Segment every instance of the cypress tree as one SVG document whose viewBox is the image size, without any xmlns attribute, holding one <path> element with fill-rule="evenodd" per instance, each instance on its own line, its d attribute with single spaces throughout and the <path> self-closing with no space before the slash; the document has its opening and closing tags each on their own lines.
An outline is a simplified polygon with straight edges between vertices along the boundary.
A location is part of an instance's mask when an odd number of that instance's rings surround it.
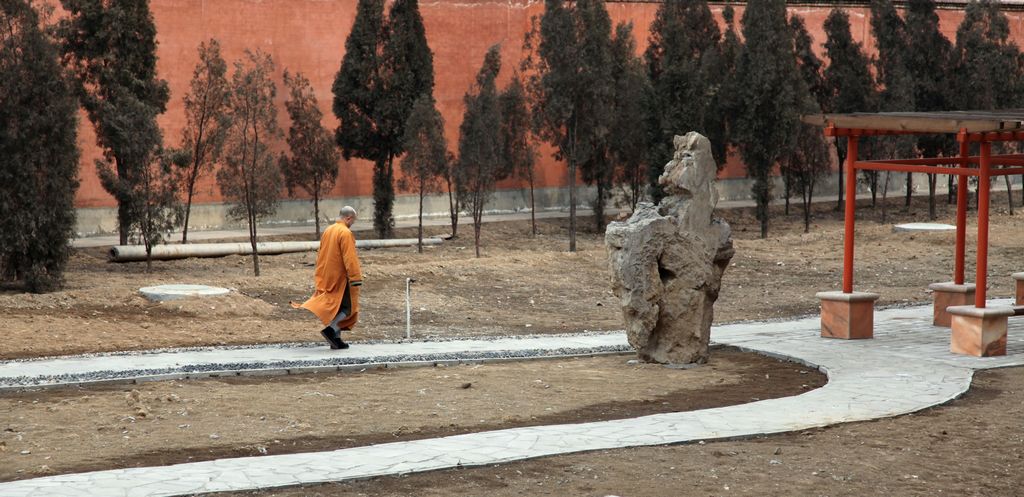
<svg viewBox="0 0 1024 497">
<path fill-rule="evenodd" d="M 718 118 L 724 113 L 714 107 L 717 84 L 722 80 L 720 49 L 721 33 L 706 0 L 666 0 L 660 4 L 654 20 L 651 24 L 649 42 L 644 54 L 654 95 L 651 109 L 657 128 L 653 131 L 650 146 L 652 153 L 648 175 L 651 191 L 656 202 L 664 195 L 657 181 L 671 153 L 672 136 L 696 130 L 711 140 L 717 159 L 724 162 L 724 127 Z"/>
<path fill-rule="evenodd" d="M 78 107 L 68 77 L 58 63 L 57 46 L 40 30 L 38 14 L 26 0 L 0 0 L 0 88 L 0 223 L 0 282 L 18 281 L 30 292 L 49 291 L 61 287 L 75 227 L 74 195 L 78 185 L 77 178 L 79 154 L 76 138 Z"/>
<path fill-rule="evenodd" d="M 531 212 L 531 236 L 537 236 L 534 187 L 535 183 L 535 165 L 536 149 L 530 141 L 530 133 L 531 117 L 526 92 L 517 73 L 499 97 L 501 116 L 501 123 L 503 151 L 503 156 L 508 163 L 508 169 L 520 178 L 526 180 L 529 191 L 529 197 Z"/>
<path fill-rule="evenodd" d="M 466 110 L 460 127 L 459 150 L 459 161 L 456 174 L 465 196 L 462 203 L 469 206 L 473 219 L 476 256 L 480 258 L 480 239 L 484 207 L 492 195 L 497 181 L 508 176 L 507 163 L 502 159 L 501 117 L 495 80 L 501 68 L 500 47 L 496 44 L 488 50 L 474 84 L 464 96 Z"/>
<path fill-rule="evenodd" d="M 140 178 L 139 170 L 146 166 L 161 145 L 161 134 L 155 117 L 164 112 L 169 98 L 167 82 L 156 77 L 156 28 L 146 0 L 60 0 L 69 17 L 61 21 L 58 29 L 63 41 L 64 62 L 76 75 L 81 102 L 95 128 L 98 143 L 104 150 L 104 160 L 97 162 L 101 183 L 117 200 L 120 243 L 127 244 L 131 224 L 139 218 L 133 207 L 135 200 L 131 197 Z"/>
<path fill-rule="evenodd" d="M 607 17 L 602 0 L 584 0 L 571 7 L 563 0 L 545 0 L 545 10 L 535 31 L 530 34 L 524 44 L 529 49 L 536 48 L 536 53 L 529 52 L 523 66 L 529 76 L 528 88 L 533 97 L 534 128 L 539 137 L 555 146 L 555 159 L 567 161 L 570 211 L 569 251 L 576 251 L 576 187 L 579 167 L 590 160 L 606 137 L 607 129 L 600 118 L 607 110 L 602 107 L 610 97 L 610 86 L 606 79 L 610 69 L 594 61 L 607 60 L 607 46 L 601 49 L 602 32 L 607 32 L 604 27 Z M 601 23 L 592 28 L 590 23 Z"/>
<path fill-rule="evenodd" d="M 630 209 L 635 210 L 637 204 L 644 195 L 645 179 L 645 168 L 647 164 L 649 138 L 645 128 L 649 103 L 654 97 L 642 58 L 636 56 L 636 45 L 633 35 L 633 23 L 618 23 L 612 43 L 612 79 L 614 83 L 614 98 L 611 105 L 614 118 L 611 131 L 610 150 L 616 169 L 614 181 L 624 187 Z"/>
<path fill-rule="evenodd" d="M 400 164 L 404 177 L 398 184 L 405 190 L 416 192 L 419 198 L 418 219 L 418 241 L 417 248 L 419 253 L 423 253 L 423 201 L 426 194 L 436 190 L 438 179 L 445 174 L 447 163 L 447 146 L 443 131 L 445 121 L 436 109 L 433 98 L 428 94 L 423 94 L 417 101 L 406 125 L 403 140 L 406 153 Z"/>
<path fill-rule="evenodd" d="M 260 276 L 259 256 L 257 250 L 258 222 L 276 212 L 282 186 L 281 172 L 271 152 L 272 143 L 281 136 L 281 132 L 277 125 L 275 100 L 277 87 L 272 80 L 274 65 L 272 58 L 260 51 L 253 52 L 246 50 L 244 60 L 236 61 L 231 83 L 230 104 L 232 125 L 226 146 L 225 163 L 216 176 L 218 185 L 223 196 L 232 205 L 228 212 L 230 218 L 245 221 L 248 227 L 255 276 Z"/>
<path fill-rule="evenodd" d="M 853 40 L 850 29 L 849 15 L 843 10 L 838 8 L 831 11 L 824 24 L 824 31 L 826 35 L 825 50 L 829 63 L 824 72 L 822 111 L 831 113 L 869 112 L 875 109 L 874 81 L 870 71 L 868 57 L 864 54 L 861 44 Z M 838 209 L 842 209 L 845 184 L 843 180 L 846 156 L 846 140 L 837 137 L 834 141 L 839 164 L 838 175 Z"/>
<path fill-rule="evenodd" d="M 792 146 L 783 156 L 780 163 L 787 190 L 786 206 L 788 216 L 789 194 L 794 191 L 800 194 L 804 218 L 804 233 L 809 232 L 810 218 L 810 206 L 812 202 L 814 189 L 820 177 L 828 171 L 830 158 L 828 154 L 828 147 L 818 126 L 799 121 Z M 802 18 L 794 14 L 790 19 L 794 42 L 794 56 L 797 62 L 799 77 L 795 78 L 794 91 L 802 115 L 821 113 L 820 101 L 825 99 L 825 90 L 824 79 L 821 72 L 822 64 L 811 49 L 811 39 Z"/>
<path fill-rule="evenodd" d="M 939 21 L 934 0 L 909 0 L 905 17 L 905 21 L 908 44 L 907 49 L 906 65 L 911 77 L 915 111 L 943 111 L 952 109 L 950 89 L 953 85 L 951 57 L 952 49 L 951 43 L 939 30 Z M 924 157 L 933 157 L 952 154 L 955 149 L 955 142 L 950 135 L 924 135 L 917 138 L 917 148 Z M 936 216 L 935 193 L 937 175 L 928 174 L 929 196 L 929 218 L 934 220 Z M 912 182 L 912 176 L 908 172 L 906 206 L 910 205 Z"/>
<path fill-rule="evenodd" d="M 391 209 L 394 199 L 392 184 L 392 175 L 389 169 L 393 150 L 389 145 L 390 132 L 382 120 L 387 84 L 381 52 L 386 36 L 383 9 L 383 0 L 359 0 L 354 24 L 345 44 L 345 54 L 332 87 L 333 97 L 333 112 L 340 122 L 335 134 L 335 139 L 345 159 L 357 157 L 374 162 L 373 182 L 374 186 L 374 226 L 378 236 L 385 237 L 389 236 L 393 227 Z"/>
<path fill-rule="evenodd" d="M 324 195 L 334 187 L 339 173 L 339 154 L 333 143 L 329 132 L 321 123 L 322 115 L 313 89 L 308 79 L 300 73 L 291 74 L 286 70 L 283 78 L 290 97 L 285 103 L 291 122 L 288 132 L 287 141 L 291 153 L 290 157 L 282 153 L 279 163 L 289 195 L 294 195 L 295 190 L 300 189 L 310 196 L 313 202 L 316 238 L 320 238 L 320 229 L 319 204 Z"/>
<path fill-rule="evenodd" d="M 872 33 L 876 40 L 878 55 L 874 63 L 877 80 L 880 90 L 878 96 L 878 111 L 885 112 L 914 111 L 914 83 L 907 66 L 908 54 L 908 42 L 905 22 L 899 15 L 894 6 L 892 0 L 872 0 L 870 6 L 870 24 Z M 883 137 L 876 139 L 866 140 L 868 153 L 876 157 L 915 157 L 915 141 L 914 137 Z M 875 205 L 878 187 L 878 172 L 864 170 L 863 174 L 871 188 L 873 206 Z M 912 176 L 908 172 L 907 179 L 907 191 L 912 192 Z"/>
<path fill-rule="evenodd" d="M 769 205 L 772 196 L 772 168 L 792 144 L 799 118 L 799 106 L 794 87 L 798 72 L 793 54 L 793 41 L 787 21 L 785 1 L 781 0 L 757 0 L 749 2 L 741 20 L 744 43 L 738 62 L 736 73 L 737 109 L 733 133 L 749 175 L 754 181 L 752 189 L 757 208 L 757 218 L 760 222 L 762 239 L 768 237 Z"/>
<path fill-rule="evenodd" d="M 1009 22 L 998 2 L 984 0 L 980 2 L 971 2 L 967 5 L 964 18 L 957 29 L 955 50 L 953 54 L 956 78 L 954 84 L 957 108 L 964 110 L 991 110 L 1020 107 L 1024 96 L 1024 60 L 1018 47 L 1010 38 Z M 1004 176 L 1008 193 L 1009 211 L 1013 213 L 1012 189 L 1009 176 Z"/>
<path fill-rule="evenodd" d="M 212 39 L 199 45 L 198 49 L 199 61 L 195 67 L 189 91 L 184 98 L 184 107 L 186 118 L 186 125 L 183 131 L 182 148 L 189 152 L 190 160 L 177 170 L 179 187 L 184 191 L 185 199 L 182 244 L 187 243 L 191 204 L 198 179 L 218 162 L 228 130 L 231 124 L 229 120 L 228 99 L 227 65 L 222 57 L 218 40 Z"/>
<path fill-rule="evenodd" d="M 576 144 L 581 176 L 586 183 L 596 186 L 597 194 L 592 204 L 596 232 L 603 232 L 606 202 L 610 196 L 613 176 L 612 158 L 610 154 L 609 133 L 613 116 L 611 106 L 607 104 L 614 97 L 614 83 L 612 79 L 611 32 L 611 22 L 603 0 L 577 0 L 575 10 L 579 30 L 578 34 L 580 54 L 578 80 L 583 85 L 581 94 L 586 97 L 578 102 L 578 126 Z"/>
</svg>

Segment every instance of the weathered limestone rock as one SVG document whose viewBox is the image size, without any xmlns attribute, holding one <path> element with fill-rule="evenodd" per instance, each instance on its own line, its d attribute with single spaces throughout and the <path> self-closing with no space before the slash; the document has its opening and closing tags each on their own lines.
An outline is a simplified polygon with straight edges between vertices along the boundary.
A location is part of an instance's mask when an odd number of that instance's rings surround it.
<svg viewBox="0 0 1024 497">
<path fill-rule="evenodd" d="M 605 241 L 608 250 L 614 293 L 620 300 L 629 342 L 643 361 L 662 363 L 702 363 L 707 361 L 710 330 L 713 318 L 713 305 L 718 296 L 722 275 L 734 253 L 730 228 L 726 222 L 712 216 L 718 197 L 715 182 L 717 170 L 708 139 L 696 132 L 674 138 L 675 153 L 659 180 L 668 195 L 659 204 L 641 203 L 628 221 L 609 223 Z"/>
</svg>

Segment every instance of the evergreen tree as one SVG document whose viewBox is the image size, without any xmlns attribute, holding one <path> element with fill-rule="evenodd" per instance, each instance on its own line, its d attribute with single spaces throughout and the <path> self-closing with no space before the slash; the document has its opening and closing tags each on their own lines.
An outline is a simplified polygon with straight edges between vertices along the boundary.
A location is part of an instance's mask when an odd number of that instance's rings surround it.
<svg viewBox="0 0 1024 497">
<path fill-rule="evenodd" d="M 283 79 L 290 96 L 285 103 L 291 122 L 286 140 L 292 153 L 290 157 L 282 153 L 279 163 L 289 195 L 294 196 L 296 189 L 301 189 L 312 198 L 314 210 L 315 228 L 316 238 L 320 238 L 320 229 L 319 204 L 324 195 L 334 187 L 339 173 L 339 154 L 333 143 L 329 132 L 321 123 L 322 115 L 313 89 L 308 79 L 300 73 L 291 74 L 285 70 Z"/>
<path fill-rule="evenodd" d="M 908 54 L 907 26 L 894 7 L 892 0 L 872 0 L 870 6 L 870 26 L 876 41 L 878 55 L 874 62 L 875 71 L 880 89 L 878 96 L 878 111 L 885 112 L 914 111 L 914 82 L 907 66 Z M 916 140 L 912 137 L 881 137 L 876 139 L 866 140 L 868 154 L 875 157 L 914 157 Z M 865 170 L 862 174 L 870 186 L 872 197 L 872 207 L 876 204 L 878 185 L 878 172 Z M 913 192 L 912 177 L 908 172 L 907 181 L 907 190 Z M 883 190 L 887 193 L 888 179 Z"/>
<path fill-rule="evenodd" d="M 387 23 L 383 16 L 383 0 L 359 0 L 355 22 L 346 43 L 346 52 L 333 86 L 335 114 L 341 122 L 337 130 L 336 139 L 345 158 L 357 157 L 374 161 L 374 227 L 380 237 L 390 237 L 393 231 L 394 175 L 394 159 L 403 153 L 402 142 L 404 127 L 417 98 L 424 93 L 432 94 L 434 84 L 432 58 L 426 39 L 417 0 L 396 0 L 392 5 Z"/>
<path fill-rule="evenodd" d="M 78 186 L 77 180 L 79 153 L 76 139 L 78 107 L 68 77 L 57 62 L 58 52 L 54 42 L 41 31 L 38 14 L 27 0 L 0 0 L 0 137 L 0 274 L 0 282 L 18 281 L 30 292 L 50 291 L 61 287 L 75 227 L 74 196 Z"/>
<path fill-rule="evenodd" d="M 179 187 L 184 191 L 185 197 L 182 243 L 187 243 L 191 204 L 193 199 L 198 179 L 212 168 L 219 161 L 224 142 L 230 123 L 228 119 L 228 97 L 227 66 L 221 54 L 219 41 L 211 38 L 208 42 L 200 43 L 198 49 L 199 61 L 195 67 L 190 85 L 190 91 L 184 96 L 184 107 L 186 118 L 186 125 L 183 131 L 182 148 L 190 153 L 190 160 L 177 170 Z"/>
<path fill-rule="evenodd" d="M 954 58 L 955 89 L 957 108 L 964 110 L 993 110 L 1020 107 L 1024 93 L 1024 60 L 1018 47 L 1010 38 L 1009 22 L 998 2 L 984 0 L 967 4 L 964 18 L 957 30 Z M 1012 189 L 1009 176 L 1004 176 L 1008 193 L 1009 211 L 1013 213 Z"/>
<path fill-rule="evenodd" d="M 611 133 L 610 150 L 615 167 L 615 182 L 623 187 L 631 211 L 635 210 L 637 204 L 643 196 L 646 183 L 645 176 L 648 154 L 648 135 L 645 128 L 649 103 L 653 98 L 653 93 L 642 58 L 636 56 L 636 45 L 633 35 L 633 23 L 618 23 L 612 43 L 612 79 L 614 83 L 614 98 L 611 103 L 613 119 Z"/>
<path fill-rule="evenodd" d="M 444 135 L 444 120 L 435 107 L 435 102 L 430 94 L 423 94 L 417 101 L 406 125 L 403 143 L 406 154 L 400 163 L 404 178 L 399 182 L 403 190 L 417 192 L 419 199 L 418 222 L 418 252 L 423 253 L 423 200 L 425 195 L 436 190 L 438 181 L 445 173 L 447 162 L 447 145 Z"/>
<path fill-rule="evenodd" d="M 906 64 L 911 77 L 915 111 L 923 112 L 951 110 L 952 106 L 952 96 L 949 91 L 953 85 L 951 57 L 952 45 L 939 29 L 939 22 L 935 0 L 908 0 L 905 21 L 908 42 Z M 924 157 L 935 157 L 954 153 L 956 143 L 950 135 L 924 135 L 917 138 L 917 149 Z M 936 216 L 935 194 L 937 174 L 928 174 L 929 196 L 929 218 L 934 220 Z M 909 207 L 912 191 L 912 176 L 908 172 L 906 203 Z"/>
<path fill-rule="evenodd" d="M 581 0 L 570 6 L 563 0 L 545 0 L 545 11 L 535 31 L 531 31 L 524 44 L 530 54 L 523 64 L 524 72 L 529 75 L 528 86 L 533 102 L 534 129 L 540 137 L 555 147 L 555 159 L 567 161 L 570 210 L 569 251 L 576 251 L 576 186 L 579 169 L 588 168 L 592 178 L 594 169 L 603 165 L 594 158 L 606 153 L 609 116 L 605 103 L 611 98 L 612 86 L 610 79 L 610 22 L 602 0 Z"/>
<path fill-rule="evenodd" d="M 853 40 L 850 29 L 849 15 L 843 10 L 836 8 L 831 11 L 824 24 L 824 31 L 826 35 L 825 50 L 829 63 L 824 72 L 822 111 L 831 113 L 871 112 L 875 109 L 874 81 L 871 74 L 868 57 L 864 54 L 861 44 Z M 834 141 L 839 164 L 838 175 L 838 209 L 842 209 L 845 184 L 843 180 L 846 156 L 846 140 L 838 137 Z"/>
<path fill-rule="evenodd" d="M 255 277 L 260 275 L 259 258 L 257 248 L 257 222 L 274 214 L 279 200 L 278 196 L 282 186 L 281 174 L 271 152 L 271 144 L 282 134 L 276 123 L 276 109 L 274 102 L 276 87 L 271 78 L 275 67 L 272 58 L 258 50 L 254 52 L 246 50 L 244 60 L 235 62 L 229 98 L 232 124 L 226 146 L 225 163 L 216 176 L 221 193 L 232 205 L 227 216 L 237 220 L 245 220 L 248 226 Z"/>
<path fill-rule="evenodd" d="M 612 60 L 611 49 L 611 22 L 603 0 L 578 0 L 575 7 L 580 53 L 578 77 L 588 83 L 587 90 L 592 97 L 577 104 L 580 125 L 576 139 L 581 177 L 587 184 L 596 186 L 597 193 L 592 203 L 596 232 L 604 232 L 605 207 L 611 192 L 614 173 L 609 142 L 609 133 L 614 116 L 608 102 L 612 100 L 614 93 L 614 84 L 611 73 Z"/>
<path fill-rule="evenodd" d="M 761 238 L 767 238 L 770 213 L 769 206 L 772 195 L 772 168 L 791 145 L 798 126 L 800 104 L 795 94 L 794 83 L 799 78 L 793 52 L 793 42 L 787 21 L 785 1 L 781 0 L 759 0 L 749 2 L 741 20 L 744 44 L 737 66 L 736 75 L 738 103 L 733 134 L 750 176 L 754 180 L 753 195 L 757 205 L 757 217 L 761 225 Z"/>
<path fill-rule="evenodd" d="M 794 191 L 800 195 L 804 218 L 805 233 L 809 232 L 810 218 L 810 208 L 813 198 L 813 192 L 818 180 L 828 171 L 830 158 L 828 152 L 828 148 L 819 126 L 798 122 L 793 144 L 780 160 L 781 169 L 786 185 L 787 193 L 786 204 L 788 216 L 789 194 Z M 825 98 L 825 86 L 821 71 L 822 63 L 811 50 L 811 39 L 802 18 L 794 14 L 790 20 L 794 43 L 794 56 L 797 62 L 800 77 L 796 78 L 794 90 L 802 115 L 817 114 L 821 112 L 821 106 L 819 102 Z"/>
<path fill-rule="evenodd" d="M 655 202 L 664 195 L 657 181 L 666 162 L 672 155 L 672 137 L 694 130 L 708 137 L 713 146 L 714 155 L 724 163 L 724 126 L 719 118 L 723 113 L 715 105 L 718 84 L 722 79 L 720 48 L 721 33 L 706 0 L 666 0 L 660 4 L 651 28 L 648 46 L 644 54 L 654 95 L 651 108 L 657 127 L 652 134 L 650 167 L 647 172 Z"/>
<path fill-rule="evenodd" d="M 459 182 L 463 187 L 463 204 L 469 206 L 473 219 L 476 256 L 480 258 L 480 237 L 484 207 L 493 194 L 496 182 L 508 176 L 507 164 L 502 159 L 501 118 L 497 91 L 495 81 L 501 66 L 500 47 L 496 45 L 488 50 L 481 68 L 470 91 L 466 93 L 464 99 L 466 111 L 460 127 L 459 150 L 459 162 L 456 172 Z"/>
<path fill-rule="evenodd" d="M 461 200 L 464 196 L 464 189 L 459 182 L 458 171 L 458 158 L 451 152 L 446 152 L 445 168 L 443 178 L 445 183 L 449 201 L 449 205 L 450 225 L 452 229 L 452 238 L 458 238 L 457 230 L 458 228 L 459 215 L 462 207 Z"/>
<path fill-rule="evenodd" d="M 393 148 L 389 146 L 392 131 L 383 120 L 387 84 L 381 52 L 387 36 L 383 10 L 383 0 L 358 0 L 354 24 L 345 44 L 345 54 L 333 85 L 333 112 L 340 122 L 335 137 L 345 159 L 357 157 L 374 162 L 373 184 L 374 208 L 374 227 L 379 237 L 388 237 L 393 227 L 391 209 L 394 199 L 392 183 L 393 177 L 389 169 Z"/>
<path fill-rule="evenodd" d="M 156 76 L 156 29 L 147 0 L 60 0 L 68 16 L 60 22 L 59 31 L 63 40 L 64 63 L 75 73 L 82 104 L 95 128 L 98 144 L 104 149 L 104 161 L 96 161 L 101 183 L 117 200 L 120 243 L 127 244 L 130 227 L 139 214 L 131 210 L 136 199 L 131 198 L 140 176 L 139 171 L 147 165 L 161 145 L 161 134 L 155 117 L 165 111 L 169 96 L 168 84 Z"/>
<path fill-rule="evenodd" d="M 534 237 L 537 233 L 536 222 L 536 211 L 534 194 L 535 180 L 535 165 L 536 149 L 530 141 L 530 135 L 531 117 L 526 93 L 518 74 L 515 74 L 509 84 L 499 97 L 501 117 L 501 124 L 503 151 L 503 157 L 508 163 L 508 169 L 521 179 L 526 180 L 529 191 L 529 197 L 531 213 L 531 233 Z"/>
<path fill-rule="evenodd" d="M 152 262 L 152 248 L 165 240 L 165 235 L 182 222 L 183 210 L 179 197 L 177 171 L 189 164 L 191 159 L 189 150 L 158 150 L 139 171 L 138 179 L 131 184 L 134 189 L 131 196 L 135 203 L 133 208 L 137 215 L 132 224 L 132 229 L 137 232 L 145 248 L 147 272 L 151 270 Z"/>
<path fill-rule="evenodd" d="M 820 101 L 824 98 L 824 81 L 822 73 L 822 61 L 813 53 L 812 40 L 806 28 L 803 18 L 795 14 L 790 17 L 789 25 L 793 39 L 794 55 L 799 72 L 796 88 L 796 93 L 802 115 L 821 113 Z M 820 167 L 821 164 L 799 161 L 783 160 L 780 169 L 784 183 L 785 216 L 790 214 L 790 199 L 793 193 L 799 193 L 806 198 L 806 192 L 801 188 L 808 183 L 801 180 L 808 166 Z M 803 133 L 802 129 L 796 135 L 797 140 L 790 151 L 792 155 L 799 154 L 803 151 L 798 150 L 801 145 L 807 146 L 812 145 L 806 140 L 800 140 Z M 801 167 L 786 167 L 796 164 Z M 805 219 L 807 203 L 805 202 Z"/>
</svg>

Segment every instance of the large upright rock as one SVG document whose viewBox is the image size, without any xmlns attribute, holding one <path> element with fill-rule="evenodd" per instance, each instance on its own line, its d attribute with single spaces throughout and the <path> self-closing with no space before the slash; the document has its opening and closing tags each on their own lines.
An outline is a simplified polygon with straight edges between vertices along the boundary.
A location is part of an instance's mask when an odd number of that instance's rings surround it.
<svg viewBox="0 0 1024 497">
<path fill-rule="evenodd" d="M 620 300 L 629 342 L 643 361 L 662 363 L 702 363 L 707 361 L 714 302 L 718 297 L 722 275 L 734 253 L 729 224 L 712 216 L 718 197 L 715 184 L 717 169 L 707 138 L 695 132 L 674 138 L 675 153 L 659 180 L 667 195 L 658 206 L 642 202 L 627 221 L 609 223 L 605 240 L 608 251 L 614 293 Z"/>
</svg>

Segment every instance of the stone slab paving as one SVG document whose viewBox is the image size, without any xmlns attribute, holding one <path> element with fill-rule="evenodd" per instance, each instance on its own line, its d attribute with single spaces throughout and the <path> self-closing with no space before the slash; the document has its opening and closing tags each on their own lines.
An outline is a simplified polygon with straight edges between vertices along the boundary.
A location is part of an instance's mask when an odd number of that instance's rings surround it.
<svg viewBox="0 0 1024 497">
<path fill-rule="evenodd" d="M 844 341 L 819 338 L 817 317 L 781 322 L 734 324 L 713 329 L 714 341 L 819 367 L 828 374 L 829 382 L 821 388 L 796 396 L 712 409 L 601 422 L 510 429 L 407 442 L 400 442 L 325 452 L 227 459 L 160 467 L 124 469 L 47 477 L 0 484 L 0 495 L 15 497 L 53 495 L 172 496 L 307 484 L 498 463 L 574 452 L 754 436 L 906 414 L 952 400 L 967 391 L 975 369 L 1024 365 L 1024 321 L 1011 319 L 1008 356 L 997 358 L 975 358 L 956 356 L 948 352 L 949 330 L 931 326 L 931 306 L 877 311 L 875 340 Z M 621 335 L 591 335 L 571 339 L 594 344 L 606 340 L 625 340 Z M 459 349 L 464 341 L 443 342 L 449 351 Z M 569 336 L 555 344 L 564 350 Z"/>
</svg>

